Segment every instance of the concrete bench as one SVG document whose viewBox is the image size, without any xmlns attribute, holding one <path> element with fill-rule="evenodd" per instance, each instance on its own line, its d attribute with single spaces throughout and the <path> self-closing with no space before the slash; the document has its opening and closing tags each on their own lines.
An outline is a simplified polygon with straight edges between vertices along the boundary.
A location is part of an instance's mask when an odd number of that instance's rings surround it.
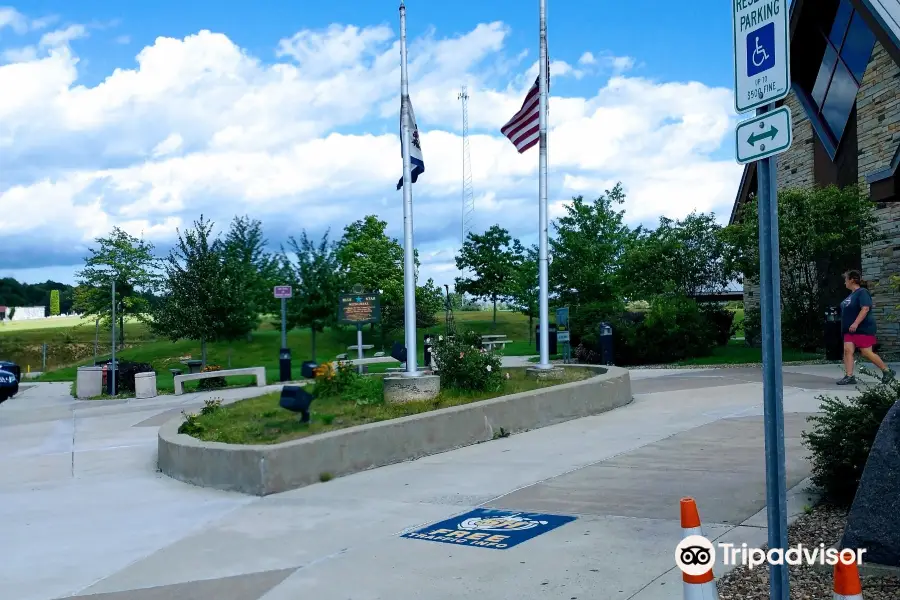
<svg viewBox="0 0 900 600">
<path fill-rule="evenodd" d="M 357 351 L 358 349 L 358 345 L 352 345 L 347 347 L 348 352 L 349 351 Z M 369 350 L 374 348 L 374 345 L 365 345 L 365 343 L 362 347 L 364 351 Z"/>
<path fill-rule="evenodd" d="M 373 357 L 378 358 L 385 357 L 386 355 L 386 353 L 382 351 L 381 351 L 374 353 Z"/>
<path fill-rule="evenodd" d="M 183 375 L 178 375 L 174 377 L 174 385 L 175 395 L 181 395 L 184 393 L 183 386 L 183 382 L 219 377 L 223 377 L 239 375 L 255 375 L 257 388 L 266 386 L 266 376 L 265 367 L 252 367 L 250 368 L 242 368 L 214 371 L 194 373 Z"/>
<path fill-rule="evenodd" d="M 338 361 L 344 361 L 348 360 L 348 355 L 346 354 L 347 353 L 337 354 L 336 359 Z"/>
<path fill-rule="evenodd" d="M 483 341 L 482 344 L 486 349 L 493 349 L 494 346 L 500 346 L 505 349 L 506 344 L 512 343 L 512 340 L 493 340 L 491 341 Z"/>
</svg>

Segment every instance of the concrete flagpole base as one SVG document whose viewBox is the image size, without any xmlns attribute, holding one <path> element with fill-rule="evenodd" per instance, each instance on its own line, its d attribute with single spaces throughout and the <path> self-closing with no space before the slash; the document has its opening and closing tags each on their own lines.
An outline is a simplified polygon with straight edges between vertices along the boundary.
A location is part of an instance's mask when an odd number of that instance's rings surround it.
<svg viewBox="0 0 900 600">
<path fill-rule="evenodd" d="M 403 376 L 388 376 L 383 379 L 383 386 L 385 402 L 390 403 L 402 403 L 431 400 L 437 397 L 440 392 L 440 376 L 423 373 L 415 377 Z"/>
<path fill-rule="evenodd" d="M 526 368 L 526 377 L 541 380 L 560 380 L 565 378 L 565 369 L 561 367 L 552 367 L 548 369 L 544 369 L 537 367 Z"/>
</svg>

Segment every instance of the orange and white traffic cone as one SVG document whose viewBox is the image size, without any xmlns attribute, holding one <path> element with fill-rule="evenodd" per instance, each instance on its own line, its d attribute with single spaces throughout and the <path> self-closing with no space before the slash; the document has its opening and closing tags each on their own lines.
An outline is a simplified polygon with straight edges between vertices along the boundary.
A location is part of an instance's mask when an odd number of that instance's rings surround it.
<svg viewBox="0 0 900 600">
<path fill-rule="evenodd" d="M 699 575 L 692 575 L 683 572 L 683 600 L 719 600 L 712 567 L 706 573 Z M 703 536 L 702 528 L 698 510 L 695 500 L 689 497 L 681 500 L 680 509 L 681 526 L 683 530 L 683 540 L 692 535 Z"/>
<path fill-rule="evenodd" d="M 839 560 L 834 567 L 833 600 L 863 600 L 861 584 L 858 569 L 856 563 L 845 564 Z"/>
</svg>

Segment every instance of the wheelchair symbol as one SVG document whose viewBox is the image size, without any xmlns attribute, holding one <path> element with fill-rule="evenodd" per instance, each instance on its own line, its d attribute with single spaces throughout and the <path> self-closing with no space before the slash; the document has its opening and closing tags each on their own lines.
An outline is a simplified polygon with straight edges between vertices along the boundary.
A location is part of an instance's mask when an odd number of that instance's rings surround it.
<svg viewBox="0 0 900 600">
<path fill-rule="evenodd" d="M 755 49 L 753 53 L 751 58 L 753 65 L 760 68 L 769 57 L 765 49 L 766 48 L 761 47 L 758 35 L 755 39 Z"/>
</svg>

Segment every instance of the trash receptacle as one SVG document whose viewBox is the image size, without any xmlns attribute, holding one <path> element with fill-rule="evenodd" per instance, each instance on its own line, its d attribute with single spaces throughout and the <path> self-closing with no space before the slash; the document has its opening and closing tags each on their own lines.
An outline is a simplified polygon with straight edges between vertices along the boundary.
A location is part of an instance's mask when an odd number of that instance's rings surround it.
<svg viewBox="0 0 900 600">
<path fill-rule="evenodd" d="M 548 330 L 548 341 L 549 353 L 551 356 L 558 354 L 557 329 L 556 323 L 550 323 Z M 541 348 L 540 343 L 540 324 L 535 326 L 535 336 L 537 352 L 540 353 Z"/>
<path fill-rule="evenodd" d="M 304 378 L 311 379 L 315 377 L 315 370 L 319 365 L 314 361 L 304 361 L 301 366 L 301 373 Z"/>
<path fill-rule="evenodd" d="M 80 367 L 77 369 L 76 384 L 76 395 L 78 399 L 93 398 L 100 396 L 103 391 L 103 367 L 99 366 L 89 366 L 87 367 Z"/>
<path fill-rule="evenodd" d="M 156 372 L 154 371 L 135 373 L 135 398 L 140 399 L 153 398 L 157 396 L 157 391 Z"/>
<path fill-rule="evenodd" d="M 279 355 L 279 378 L 281 382 L 286 382 L 291 380 L 291 352 L 289 348 L 281 348 Z"/>
<path fill-rule="evenodd" d="M 598 337 L 598 350 L 601 356 L 601 363 L 607 365 L 614 365 L 613 331 L 612 326 L 608 323 L 603 322 L 599 324 Z"/>
<path fill-rule="evenodd" d="M 841 317 L 838 307 L 829 307 L 825 312 L 824 335 L 825 354 L 827 360 L 841 360 L 843 352 L 843 345 L 841 333 Z"/>
</svg>

